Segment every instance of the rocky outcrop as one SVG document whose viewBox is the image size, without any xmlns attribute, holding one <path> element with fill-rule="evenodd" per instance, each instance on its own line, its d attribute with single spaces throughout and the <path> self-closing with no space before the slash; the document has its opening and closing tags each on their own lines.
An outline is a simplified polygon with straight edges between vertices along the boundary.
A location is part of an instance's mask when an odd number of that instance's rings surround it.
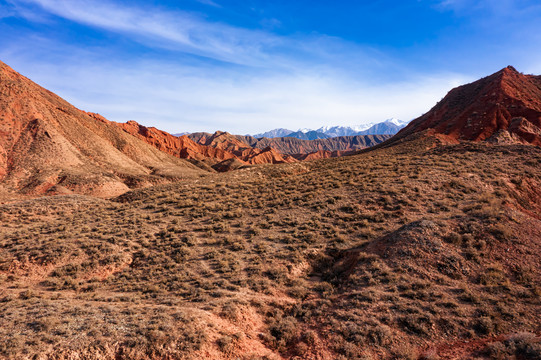
<svg viewBox="0 0 541 360">
<path fill-rule="evenodd" d="M 261 148 L 252 146 L 242 141 L 242 137 L 238 137 L 225 132 L 218 131 L 213 134 L 205 133 L 194 133 L 189 135 L 190 139 L 194 140 L 198 144 L 230 152 L 236 156 L 239 160 L 244 162 L 247 164 L 276 164 L 297 162 L 297 160 L 293 157 L 289 155 L 281 153 L 272 147 L 268 146 Z"/>
</svg>

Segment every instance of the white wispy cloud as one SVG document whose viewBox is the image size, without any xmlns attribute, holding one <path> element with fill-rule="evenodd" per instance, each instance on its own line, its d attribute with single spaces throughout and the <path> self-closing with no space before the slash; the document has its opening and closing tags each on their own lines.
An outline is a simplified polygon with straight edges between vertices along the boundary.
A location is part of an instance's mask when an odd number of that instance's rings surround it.
<svg viewBox="0 0 541 360">
<path fill-rule="evenodd" d="M 393 65 L 380 53 L 376 54 L 375 50 L 336 38 L 323 35 L 278 36 L 269 31 L 242 28 L 222 23 L 210 21 L 196 14 L 184 11 L 165 11 L 159 8 L 149 7 L 145 8 L 120 5 L 110 0 L 7 0 L 16 5 L 19 12 L 31 13 L 31 9 L 25 8 L 24 5 L 37 6 L 46 12 L 74 22 L 105 30 L 122 34 L 151 48 L 162 48 L 173 51 L 183 52 L 216 60 L 250 67 L 289 70 L 305 69 L 309 66 L 316 67 L 321 63 L 361 68 L 366 64 L 374 65 L 376 56 L 379 64 L 388 68 Z M 274 19 L 274 24 L 280 20 Z"/>
<path fill-rule="evenodd" d="M 124 34 L 151 47 L 162 47 L 172 50 L 182 51 L 219 60 L 235 63 L 254 65 L 261 65 L 268 57 L 269 50 L 282 45 L 282 39 L 264 32 L 253 30 L 248 30 L 220 23 L 208 21 L 194 14 L 183 11 L 165 11 L 155 8 L 144 8 L 121 6 L 111 1 L 101 0 L 9 0 L 20 11 L 29 11 L 21 5 L 37 5 L 51 14 L 76 22 L 94 27 Z M 214 3 L 204 0 L 209 4 Z"/>
<path fill-rule="evenodd" d="M 215 7 L 221 7 L 221 5 L 216 2 L 215 2 L 211 0 L 195 0 L 198 2 L 205 5 L 209 5 Z"/>
</svg>

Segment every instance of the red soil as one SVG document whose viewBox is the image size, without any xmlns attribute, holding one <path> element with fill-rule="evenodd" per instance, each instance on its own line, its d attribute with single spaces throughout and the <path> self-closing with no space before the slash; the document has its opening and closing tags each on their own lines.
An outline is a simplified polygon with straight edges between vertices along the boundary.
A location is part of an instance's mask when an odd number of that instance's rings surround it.
<svg viewBox="0 0 541 360">
<path fill-rule="evenodd" d="M 134 185 L 141 186 L 167 181 L 164 176 L 177 179 L 201 173 L 200 169 L 185 161 L 168 155 L 126 133 L 99 115 L 81 111 L 51 92 L 41 87 L 1 62 L 0 63 L 0 188 L 10 193 L 23 193 L 35 195 L 52 192 L 57 193 L 71 191 L 99 196 L 113 196 L 121 194 Z"/>
</svg>

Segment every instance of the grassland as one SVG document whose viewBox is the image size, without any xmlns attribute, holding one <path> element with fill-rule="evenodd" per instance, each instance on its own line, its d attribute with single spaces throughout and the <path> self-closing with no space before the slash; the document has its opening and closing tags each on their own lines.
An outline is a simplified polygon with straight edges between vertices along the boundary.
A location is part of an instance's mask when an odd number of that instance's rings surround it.
<svg viewBox="0 0 541 360">
<path fill-rule="evenodd" d="M 199 179 L 133 191 L 109 200 L 74 195 L 47 197 L 0 205 L 0 359 L 67 359 L 76 357 L 90 359 L 281 359 L 392 359 L 479 358 L 537 358 L 541 356 L 540 330 L 541 291 L 539 258 L 541 247 L 541 149 L 532 146 L 471 144 L 435 146 L 427 139 L 349 157 L 294 164 L 259 166 L 223 174 L 202 175 Z"/>
</svg>

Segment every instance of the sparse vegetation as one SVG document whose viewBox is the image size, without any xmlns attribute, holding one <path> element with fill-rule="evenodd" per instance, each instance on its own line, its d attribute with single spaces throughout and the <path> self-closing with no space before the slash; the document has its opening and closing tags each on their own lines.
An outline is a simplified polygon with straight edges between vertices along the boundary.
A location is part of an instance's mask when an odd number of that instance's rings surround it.
<svg viewBox="0 0 541 360">
<path fill-rule="evenodd" d="M 43 198 L 0 205 L 0 358 L 31 358 L 37 354 L 57 359 L 75 354 L 108 358 L 203 358 L 205 353 L 217 358 L 274 356 L 306 358 L 312 354 L 335 359 L 415 359 L 425 353 L 438 359 L 438 349 L 428 354 L 425 347 L 467 339 L 481 339 L 513 333 L 533 334 L 539 331 L 540 284 L 539 253 L 539 199 L 533 190 L 541 185 L 541 151 L 536 147 L 465 144 L 433 148 L 421 141 L 349 157 L 296 164 L 256 167 L 133 191 L 109 201 L 74 195 Z M 535 335 L 519 335 L 491 342 L 478 355 L 496 359 L 539 355 L 539 342 Z M 513 178 L 532 185 L 516 188 Z M 63 349 L 61 354 L 52 356 L 55 349 Z"/>
</svg>

